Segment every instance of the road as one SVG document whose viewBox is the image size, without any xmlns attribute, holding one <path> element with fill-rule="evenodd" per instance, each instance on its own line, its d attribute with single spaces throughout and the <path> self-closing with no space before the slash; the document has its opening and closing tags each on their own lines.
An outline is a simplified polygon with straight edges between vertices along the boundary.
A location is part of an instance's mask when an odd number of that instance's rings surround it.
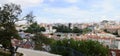
<svg viewBox="0 0 120 56">
<path fill-rule="evenodd" d="M 57 55 L 46 52 L 42 51 L 38 51 L 29 49 L 19 48 L 18 48 L 17 52 L 23 53 L 24 55 L 25 56 L 59 56 L 61 55 Z"/>
</svg>

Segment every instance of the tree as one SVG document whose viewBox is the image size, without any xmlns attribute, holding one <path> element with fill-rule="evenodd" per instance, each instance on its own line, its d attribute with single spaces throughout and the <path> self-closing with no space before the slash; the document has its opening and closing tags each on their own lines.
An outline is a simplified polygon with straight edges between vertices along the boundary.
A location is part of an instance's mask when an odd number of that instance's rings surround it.
<svg viewBox="0 0 120 56">
<path fill-rule="evenodd" d="M 88 28 L 86 28 L 82 30 L 82 32 L 83 34 L 91 32 L 92 30 Z"/>
<path fill-rule="evenodd" d="M 0 24 L 5 24 L 9 23 L 14 24 L 17 20 L 18 22 L 18 16 L 21 14 L 22 10 L 21 10 L 19 5 L 17 5 L 10 3 L 12 4 L 6 4 L 2 6 L 4 7 L 0 7 L 1 8 L 0 11 Z"/>
<path fill-rule="evenodd" d="M 15 24 L 16 22 L 28 19 L 31 19 L 26 16 L 22 18 L 20 18 L 20 13 L 21 15 L 22 11 L 20 7 L 20 5 L 17 5 L 12 3 L 9 4 L 5 4 L 1 7 L 0 8 L 0 42 L 5 48 L 7 46 L 9 48 L 13 47 L 11 43 L 11 38 L 12 36 L 17 39 L 21 39 L 20 38 L 17 31 L 15 27 Z"/>
<path fill-rule="evenodd" d="M 72 31 L 74 33 L 82 33 L 82 29 L 80 29 L 76 27 L 74 27 Z"/>
<path fill-rule="evenodd" d="M 46 31 L 45 27 L 41 27 L 40 30 L 42 31 Z"/>
<path fill-rule="evenodd" d="M 61 40 L 54 42 L 51 46 L 51 53 L 62 55 L 63 56 L 67 56 L 65 55 L 70 56 L 108 56 L 109 49 L 106 47 L 102 45 L 104 44 L 100 44 L 98 41 L 86 40 L 82 41 L 84 40 L 80 41 L 76 41 L 72 39 L 66 40 L 68 39 L 63 39 L 65 40 Z"/>
<path fill-rule="evenodd" d="M 77 28 L 79 27 L 74 27 L 73 29 L 69 29 L 71 28 L 64 25 L 59 25 L 57 26 L 52 26 L 54 27 L 52 28 L 57 30 L 57 32 L 66 33 L 77 33 L 84 34 L 92 31 L 92 30 L 88 28 L 82 29 Z"/>
<path fill-rule="evenodd" d="M 42 50 L 42 45 L 43 43 L 47 45 L 49 45 L 53 43 L 54 41 L 54 39 L 48 38 L 42 34 L 41 33 L 37 33 L 37 35 L 36 33 L 34 37 L 36 38 L 33 38 L 33 40 L 35 43 L 35 49 L 38 50 Z"/>
<path fill-rule="evenodd" d="M 36 16 L 33 16 L 33 12 L 31 12 L 25 17 L 30 19 L 27 19 L 28 26 L 30 23 L 34 23 L 34 17 Z"/>
<path fill-rule="evenodd" d="M 1 39 L 0 40 L 2 42 L 0 42 L 3 46 L 4 48 L 11 48 L 12 47 L 11 40 L 11 36 L 14 36 L 16 39 L 16 36 L 18 40 L 18 36 L 19 36 L 15 27 L 15 22 L 18 21 L 18 14 L 19 16 L 21 12 L 22 12 L 19 5 L 17 5 L 10 3 L 12 4 L 6 4 L 2 6 L 4 7 L 0 7 L 0 29 L 1 27 L 0 31 L 1 29 L 0 34 Z M 14 53 L 15 52 L 11 51 L 11 55 L 14 55 Z M 10 49 L 10 50 L 11 50 L 12 49 Z"/>
<path fill-rule="evenodd" d="M 68 27 L 63 25 L 59 25 L 57 26 L 53 26 L 54 29 L 57 29 L 57 32 L 68 33 L 69 33 L 73 30 Z"/>
<path fill-rule="evenodd" d="M 19 16 L 21 12 L 22 12 L 19 5 L 17 5 L 10 3 L 12 4 L 6 4 L 2 7 L 0 7 L 1 8 L 0 11 L 0 21 L 1 35 L 0 35 L 2 40 L 2 37 L 4 39 L 8 37 L 7 41 L 8 40 L 12 39 L 10 37 L 12 36 L 17 37 L 19 37 L 15 35 L 17 35 L 17 30 L 15 28 L 15 22 L 18 21 L 18 14 Z"/>
<path fill-rule="evenodd" d="M 44 27 L 40 27 L 37 23 L 38 22 L 35 22 L 31 24 L 25 31 L 26 32 L 33 33 L 37 33 L 43 31 L 45 31 L 45 28 Z"/>
</svg>

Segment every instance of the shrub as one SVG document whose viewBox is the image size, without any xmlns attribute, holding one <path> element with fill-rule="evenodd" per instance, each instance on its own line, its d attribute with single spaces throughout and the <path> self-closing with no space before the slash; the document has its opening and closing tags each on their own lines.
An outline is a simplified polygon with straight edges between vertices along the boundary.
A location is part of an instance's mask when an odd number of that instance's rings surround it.
<svg viewBox="0 0 120 56">
<path fill-rule="evenodd" d="M 65 39 L 66 40 L 61 40 L 54 42 L 51 46 L 51 53 L 58 54 L 64 56 L 68 55 L 69 56 L 108 56 L 108 52 L 110 50 L 106 47 L 102 45 L 104 44 L 100 44 L 98 41 L 87 40 L 81 41 L 76 41 L 72 39 L 69 40 Z"/>
</svg>

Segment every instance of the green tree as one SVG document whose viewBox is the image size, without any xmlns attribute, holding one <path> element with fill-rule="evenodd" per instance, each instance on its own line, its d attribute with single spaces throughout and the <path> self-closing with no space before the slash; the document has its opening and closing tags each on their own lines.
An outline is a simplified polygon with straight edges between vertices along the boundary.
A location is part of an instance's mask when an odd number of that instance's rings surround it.
<svg viewBox="0 0 120 56">
<path fill-rule="evenodd" d="M 86 28 L 82 30 L 82 32 L 83 34 L 91 32 L 92 30 L 88 28 Z"/>
<path fill-rule="evenodd" d="M 13 36 L 13 37 L 18 39 L 19 37 L 17 36 L 19 36 L 17 31 L 15 27 L 15 22 L 18 21 L 18 17 L 22 11 L 21 10 L 19 5 L 17 5 L 10 3 L 12 4 L 6 4 L 2 6 L 4 7 L 0 7 L 0 38 L 1 36 L 0 41 L 1 45 L 2 44 L 4 48 L 11 48 L 12 47 L 11 40 L 11 36 Z M 14 49 L 10 49 L 11 53 L 11 55 L 14 55 L 13 50 Z"/>
<path fill-rule="evenodd" d="M 34 17 L 33 12 L 31 12 L 27 15 L 26 16 L 27 20 L 26 18 L 27 22 L 27 24 L 30 25 L 32 23 L 34 23 L 34 19 L 35 15 Z"/>
<path fill-rule="evenodd" d="M 16 5 L 16 4 L 11 3 L 9 4 L 5 4 L 1 7 L 0 8 L 0 45 L 1 43 L 4 47 L 11 48 L 12 47 L 11 40 L 11 38 L 12 36 L 17 39 L 21 39 L 20 38 L 17 31 L 15 27 L 15 23 L 22 20 L 31 19 L 26 17 L 28 16 L 26 16 L 22 18 L 20 18 L 20 15 L 22 12 L 20 5 Z"/>
<path fill-rule="evenodd" d="M 57 30 L 57 32 L 66 33 L 77 33 L 84 34 L 92 31 L 92 30 L 88 28 L 82 29 L 77 28 L 79 27 L 74 27 L 73 29 L 69 29 L 71 28 L 64 25 L 59 25 L 57 26 L 52 26 L 54 27 L 52 28 Z"/>
<path fill-rule="evenodd" d="M 49 45 L 50 45 L 56 40 L 49 38 L 48 38 L 42 34 L 41 33 L 37 33 L 37 35 L 36 33 L 34 37 L 36 38 L 33 38 L 33 40 L 35 43 L 35 49 L 38 50 L 42 50 L 42 45 L 43 43 Z"/>
<path fill-rule="evenodd" d="M 108 56 L 108 53 L 109 49 L 101 44 L 97 41 L 88 40 L 80 41 L 76 41 L 72 39 L 66 40 L 68 39 L 63 39 L 65 40 L 61 40 L 54 42 L 51 46 L 51 53 L 60 54 L 58 55 L 67 56 L 65 55 L 70 56 L 81 56 L 79 55 L 83 56 L 81 55 L 86 56 Z"/>
<path fill-rule="evenodd" d="M 15 22 L 18 21 L 18 17 L 22 11 L 21 10 L 19 5 L 17 5 L 10 3 L 12 4 L 6 4 L 2 7 L 0 7 L 1 8 L 0 11 L 0 32 L 1 30 L 0 35 L 1 39 L 0 40 L 2 41 L 1 44 L 4 44 L 5 41 L 3 40 L 8 40 L 9 42 L 7 42 L 6 44 L 7 46 L 7 43 L 8 43 L 8 44 L 8 48 L 9 46 L 11 42 L 10 43 L 11 37 L 12 36 L 16 38 L 17 36 L 17 40 L 19 36 L 18 35 L 17 31 L 15 27 Z"/>
<path fill-rule="evenodd" d="M 68 27 L 63 25 L 57 25 L 59 26 L 54 26 L 52 27 L 58 31 L 56 32 L 68 33 L 69 33 L 73 30 Z"/>
<path fill-rule="evenodd" d="M 37 33 L 43 31 L 45 31 L 45 28 L 44 27 L 40 27 L 37 23 L 38 22 L 35 22 L 31 24 L 25 31 L 26 32 L 33 33 Z"/>
<path fill-rule="evenodd" d="M 40 27 L 41 32 L 42 31 L 46 31 L 45 27 Z"/>
<path fill-rule="evenodd" d="M 82 33 L 82 29 L 80 29 L 76 27 L 74 27 L 72 31 L 74 33 Z"/>
</svg>

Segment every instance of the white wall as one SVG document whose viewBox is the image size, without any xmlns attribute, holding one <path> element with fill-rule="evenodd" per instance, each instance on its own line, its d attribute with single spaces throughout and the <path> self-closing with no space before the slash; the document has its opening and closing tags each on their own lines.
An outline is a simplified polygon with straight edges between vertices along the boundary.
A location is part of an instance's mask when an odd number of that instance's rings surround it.
<svg viewBox="0 0 120 56">
<path fill-rule="evenodd" d="M 118 43 L 118 49 L 120 49 L 120 40 Z"/>
</svg>

